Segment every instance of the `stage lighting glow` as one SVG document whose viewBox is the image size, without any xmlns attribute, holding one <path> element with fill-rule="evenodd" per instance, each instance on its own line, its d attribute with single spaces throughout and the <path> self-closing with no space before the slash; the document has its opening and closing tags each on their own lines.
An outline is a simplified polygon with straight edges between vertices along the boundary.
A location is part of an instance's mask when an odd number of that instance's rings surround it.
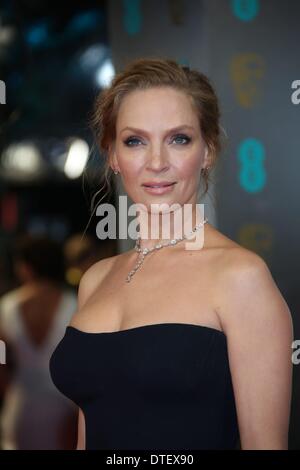
<svg viewBox="0 0 300 470">
<path fill-rule="evenodd" d="M 98 68 L 100 64 L 102 64 L 105 59 L 105 57 L 107 54 L 107 48 L 104 46 L 100 44 L 94 44 L 90 46 L 81 54 L 81 55 L 79 59 L 79 63 L 81 67 L 84 71 L 86 71 L 90 72 L 91 69 Z"/>
<path fill-rule="evenodd" d="M 16 31 L 15 27 L 6 25 L 8 26 L 1 25 L 1 19 L 0 21 L 0 46 L 6 46 L 10 44 L 15 39 L 16 35 Z"/>
<path fill-rule="evenodd" d="M 42 165 L 42 161 L 40 153 L 37 147 L 32 143 L 27 142 L 18 143 L 9 145 L 4 151 L 2 155 L 2 162 L 3 168 L 9 172 L 12 171 L 20 174 L 27 175 L 32 175 L 39 172 Z"/>
<path fill-rule="evenodd" d="M 49 35 L 49 25 L 47 20 L 42 20 L 38 22 L 37 22 L 26 29 L 25 38 L 28 45 L 34 47 L 39 46 L 47 40 Z"/>
<path fill-rule="evenodd" d="M 89 154 L 89 148 L 88 143 L 81 139 L 75 139 L 70 145 L 66 161 L 64 166 L 64 170 L 65 174 L 68 178 L 73 179 L 78 178 L 83 172 L 87 162 Z"/>
<path fill-rule="evenodd" d="M 96 72 L 96 81 L 98 85 L 102 88 L 105 88 L 109 86 L 115 74 L 115 70 L 111 61 L 111 59 L 107 58 L 104 62 L 99 68 Z"/>
</svg>

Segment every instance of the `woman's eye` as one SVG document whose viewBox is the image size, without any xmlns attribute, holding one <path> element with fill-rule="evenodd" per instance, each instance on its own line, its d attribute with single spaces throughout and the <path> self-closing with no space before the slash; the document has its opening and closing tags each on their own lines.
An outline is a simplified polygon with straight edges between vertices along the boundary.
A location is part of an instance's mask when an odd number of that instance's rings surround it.
<svg viewBox="0 0 300 470">
<path fill-rule="evenodd" d="M 134 143 L 139 142 L 140 142 L 140 139 L 139 139 L 135 137 L 130 137 L 128 138 L 124 141 L 125 145 L 130 146 L 136 146 L 136 144 Z M 133 145 L 132 143 L 133 141 Z"/>
<path fill-rule="evenodd" d="M 177 142 L 175 143 L 184 144 L 188 144 L 191 140 L 192 139 L 185 135 L 177 135 L 173 137 L 174 142 L 176 140 Z"/>
<path fill-rule="evenodd" d="M 177 134 L 179 135 L 174 136 L 172 141 L 177 141 L 174 143 L 181 144 L 188 144 L 191 140 L 191 138 L 186 135 L 181 134 Z M 140 139 L 136 137 L 128 137 L 124 142 L 124 144 L 130 147 L 135 146 L 136 146 L 142 143 Z"/>
</svg>

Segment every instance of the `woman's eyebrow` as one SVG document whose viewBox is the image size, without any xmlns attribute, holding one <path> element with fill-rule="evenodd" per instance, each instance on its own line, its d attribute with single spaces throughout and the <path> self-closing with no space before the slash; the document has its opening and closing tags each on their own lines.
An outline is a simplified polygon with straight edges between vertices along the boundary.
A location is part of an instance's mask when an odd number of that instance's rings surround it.
<svg viewBox="0 0 300 470">
<path fill-rule="evenodd" d="M 185 129 L 189 129 L 194 130 L 194 127 L 189 125 L 186 125 L 184 124 L 168 130 L 165 132 L 168 133 L 174 132 Z M 148 132 L 144 130 L 133 127 L 132 127 L 127 126 L 121 130 L 120 132 L 122 132 L 126 130 L 129 130 L 137 133 L 141 133 L 148 134 Z"/>
</svg>

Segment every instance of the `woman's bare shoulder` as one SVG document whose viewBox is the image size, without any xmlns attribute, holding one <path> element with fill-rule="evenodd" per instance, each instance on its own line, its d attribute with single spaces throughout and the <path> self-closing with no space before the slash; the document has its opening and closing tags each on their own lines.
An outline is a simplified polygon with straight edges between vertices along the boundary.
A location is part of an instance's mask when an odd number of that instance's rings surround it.
<svg viewBox="0 0 300 470">
<path fill-rule="evenodd" d="M 80 280 L 78 291 L 77 308 L 72 317 L 69 325 L 81 328 L 83 323 L 85 327 L 87 322 L 89 324 L 93 321 L 94 315 L 90 313 L 94 311 L 88 305 L 91 298 L 96 295 L 105 279 L 117 263 L 121 263 L 123 259 L 127 256 L 127 252 L 126 252 L 102 259 L 95 263 L 86 270 Z"/>
<path fill-rule="evenodd" d="M 251 250 L 236 243 L 232 244 L 228 243 L 221 251 L 217 258 L 215 274 L 215 287 L 216 311 L 221 319 L 224 329 L 233 330 L 237 329 L 240 323 L 251 325 L 251 322 L 262 321 L 263 315 L 266 319 L 266 324 L 271 321 L 272 313 L 267 305 L 272 305 L 274 313 L 277 309 L 283 311 L 288 312 L 286 303 L 274 279 L 267 263 L 261 255 Z"/>
<path fill-rule="evenodd" d="M 119 255 L 115 255 L 110 257 L 104 258 L 98 261 L 91 266 L 85 271 L 80 280 L 78 291 L 78 309 L 81 309 L 91 295 L 98 289 L 105 278 L 112 268 L 117 259 L 118 259 Z"/>
<path fill-rule="evenodd" d="M 212 254 L 214 279 L 215 292 L 218 292 L 219 296 L 228 298 L 231 292 L 240 290 L 240 285 L 242 281 L 246 284 L 249 282 L 251 287 L 252 277 L 270 277 L 271 275 L 267 264 L 261 255 L 250 249 L 241 245 L 228 237 L 219 231 L 213 228 L 210 232 L 210 239 L 206 247 L 211 250 Z"/>
</svg>

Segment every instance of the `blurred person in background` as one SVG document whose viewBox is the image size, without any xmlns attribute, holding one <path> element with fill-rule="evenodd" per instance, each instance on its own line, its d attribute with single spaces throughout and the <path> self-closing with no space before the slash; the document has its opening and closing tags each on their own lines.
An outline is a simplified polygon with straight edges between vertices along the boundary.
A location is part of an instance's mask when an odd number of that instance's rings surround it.
<svg viewBox="0 0 300 470">
<path fill-rule="evenodd" d="M 64 254 L 66 265 L 66 279 L 69 284 L 77 288 L 81 278 L 85 271 L 93 264 L 101 259 L 101 255 L 96 241 L 89 235 L 82 236 L 81 234 L 74 234 L 64 242 Z"/>
<path fill-rule="evenodd" d="M 43 236 L 24 235 L 18 240 L 13 248 L 13 259 L 14 269 L 20 286 L 2 296 L 0 300 L 0 338 L 4 341 L 8 351 L 6 364 L 0 366 L 0 393 L 3 399 L 3 404 L 0 416 L 0 446 L 2 450 L 17 449 L 73 449 L 76 436 L 76 407 L 55 388 L 51 380 L 48 367 L 49 359 L 54 349 L 64 334 L 65 328 L 77 307 L 76 295 L 64 285 L 64 262 L 63 251 L 60 244 Z"/>
</svg>

